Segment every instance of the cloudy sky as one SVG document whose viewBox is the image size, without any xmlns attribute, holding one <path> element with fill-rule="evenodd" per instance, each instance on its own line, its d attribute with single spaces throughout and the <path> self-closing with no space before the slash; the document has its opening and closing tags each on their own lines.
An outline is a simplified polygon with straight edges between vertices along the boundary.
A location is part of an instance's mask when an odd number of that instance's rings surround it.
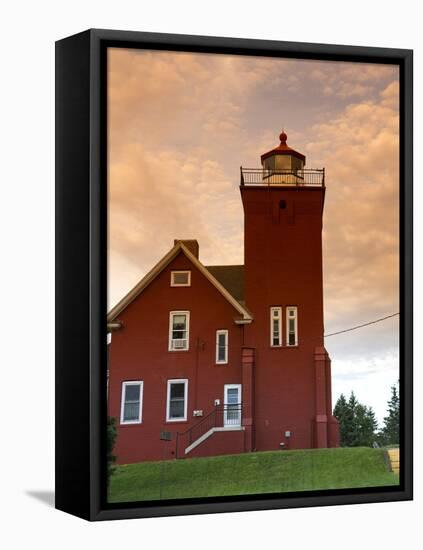
<svg viewBox="0 0 423 550">
<path fill-rule="evenodd" d="M 243 214 L 239 191 L 239 166 L 260 167 L 260 154 L 278 145 L 281 128 L 288 133 L 288 144 L 306 155 L 308 168 L 326 168 L 327 187 L 324 218 L 324 272 L 325 330 L 327 334 L 391 314 L 399 312 L 399 239 L 398 216 L 399 156 L 399 72 L 396 66 L 382 65 L 117 49 L 109 49 L 109 307 L 113 306 L 172 246 L 174 238 L 196 238 L 200 244 L 200 260 L 205 264 L 243 264 Z M 397 317 L 372 326 L 326 339 L 326 346 L 332 358 L 334 401 L 341 392 L 348 394 L 353 390 L 363 403 L 373 406 L 379 420 L 383 418 L 391 387 L 398 379 L 398 321 Z"/>
</svg>

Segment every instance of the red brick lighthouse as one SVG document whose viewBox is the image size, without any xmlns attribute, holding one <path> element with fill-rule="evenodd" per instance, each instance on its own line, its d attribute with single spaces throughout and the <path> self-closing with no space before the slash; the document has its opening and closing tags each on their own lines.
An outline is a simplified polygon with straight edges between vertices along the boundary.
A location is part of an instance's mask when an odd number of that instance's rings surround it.
<svg viewBox="0 0 423 550">
<path fill-rule="evenodd" d="M 268 450 L 335 447 L 339 444 L 338 423 L 332 415 L 330 359 L 324 347 L 322 254 L 322 229 L 325 189 L 325 170 L 305 169 L 305 156 L 287 145 L 287 135 L 282 131 L 279 145 L 261 156 L 262 168 L 241 170 L 240 192 L 244 210 L 244 265 L 204 266 L 199 259 L 199 243 L 194 240 L 175 239 L 174 246 L 160 261 L 108 314 L 108 329 L 112 334 L 109 349 L 109 415 L 117 418 L 118 437 L 115 451 L 120 463 Z"/>
<path fill-rule="evenodd" d="M 254 314 L 254 322 L 247 326 L 245 340 L 255 351 L 255 448 L 275 448 L 281 439 L 281 424 L 276 419 L 283 419 L 282 440 L 288 447 L 330 447 L 338 445 L 338 424 L 332 413 L 330 360 L 324 346 L 322 255 L 322 227 L 325 191 L 325 171 L 305 169 L 305 156 L 287 146 L 287 136 L 283 131 L 280 135 L 280 145 L 261 156 L 262 170 L 241 170 L 241 194 L 244 210 L 245 274 L 245 296 L 248 307 Z"/>
</svg>

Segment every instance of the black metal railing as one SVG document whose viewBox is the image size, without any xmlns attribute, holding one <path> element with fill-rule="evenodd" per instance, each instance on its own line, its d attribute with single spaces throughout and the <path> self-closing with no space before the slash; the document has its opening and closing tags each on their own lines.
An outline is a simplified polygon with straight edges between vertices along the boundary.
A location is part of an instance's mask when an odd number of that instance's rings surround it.
<svg viewBox="0 0 423 550">
<path fill-rule="evenodd" d="M 193 426 L 184 432 L 180 432 L 176 434 L 176 458 L 185 455 L 185 449 L 200 438 L 209 431 L 214 428 L 235 427 L 242 425 L 242 406 L 239 402 L 238 404 L 231 404 L 216 406 L 210 413 L 203 417 Z"/>
<path fill-rule="evenodd" d="M 256 185 L 269 185 L 304 186 L 325 187 L 325 169 L 278 170 L 260 169 L 253 169 L 240 167 L 240 176 L 241 186 Z"/>
</svg>

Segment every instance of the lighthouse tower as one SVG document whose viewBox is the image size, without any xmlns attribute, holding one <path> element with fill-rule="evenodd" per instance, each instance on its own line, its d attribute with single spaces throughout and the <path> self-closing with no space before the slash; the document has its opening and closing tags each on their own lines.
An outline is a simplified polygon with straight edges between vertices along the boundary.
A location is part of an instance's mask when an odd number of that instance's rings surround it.
<svg viewBox="0 0 423 550">
<path fill-rule="evenodd" d="M 245 328 L 244 344 L 255 351 L 254 366 L 254 432 L 252 436 L 252 448 L 259 450 L 281 448 L 304 448 L 336 446 L 338 442 L 338 423 L 332 416 L 330 359 L 324 347 L 323 289 L 322 268 L 322 228 L 325 192 L 325 169 L 306 169 L 306 156 L 288 146 L 286 132 L 281 132 L 279 146 L 261 155 L 261 169 L 242 169 L 240 190 L 244 211 L 245 301 L 254 318 L 253 322 Z"/>
</svg>

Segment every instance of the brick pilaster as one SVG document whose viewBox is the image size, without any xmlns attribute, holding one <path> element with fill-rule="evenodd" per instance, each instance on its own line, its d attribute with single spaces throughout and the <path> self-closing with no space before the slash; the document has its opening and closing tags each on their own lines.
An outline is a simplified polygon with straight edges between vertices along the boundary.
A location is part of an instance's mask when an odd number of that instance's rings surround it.
<svg viewBox="0 0 423 550">
<path fill-rule="evenodd" d="M 255 354 L 255 348 L 242 347 L 242 419 L 243 417 L 242 423 L 245 430 L 245 451 L 252 451 L 254 447 L 254 376 Z"/>
</svg>

